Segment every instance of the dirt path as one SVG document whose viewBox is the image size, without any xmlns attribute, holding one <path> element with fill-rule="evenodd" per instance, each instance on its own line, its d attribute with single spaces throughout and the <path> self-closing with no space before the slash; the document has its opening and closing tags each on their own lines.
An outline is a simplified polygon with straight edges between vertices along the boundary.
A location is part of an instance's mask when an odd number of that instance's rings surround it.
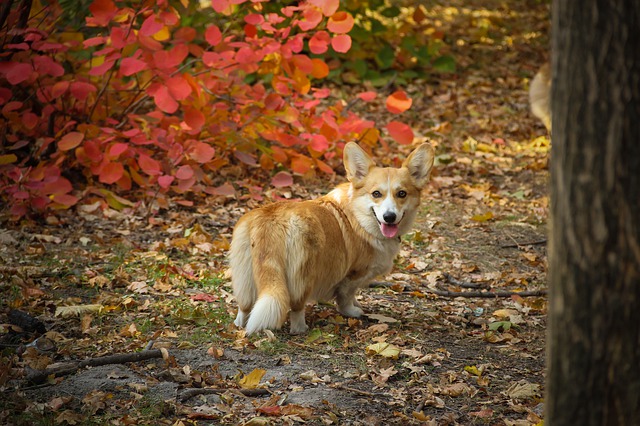
<svg viewBox="0 0 640 426">
<path fill-rule="evenodd" d="M 433 292 L 527 291 L 545 289 L 548 142 L 543 127 L 528 113 L 526 84 L 543 59 L 546 46 L 548 6 L 535 1 L 453 1 L 430 10 L 447 36 L 460 70 L 454 75 L 435 76 L 431 81 L 410 86 L 414 130 L 438 146 L 438 163 L 414 232 L 406 237 L 394 273 L 360 296 L 367 316 L 360 320 L 341 318 L 332 306 L 308 307 L 307 318 L 312 328 L 307 336 L 290 336 L 283 332 L 247 339 L 230 323 L 235 309 L 224 274 L 230 228 L 245 208 L 235 204 L 202 206 L 194 210 L 176 210 L 151 221 L 140 215 L 83 211 L 76 217 L 60 215 L 56 223 L 26 223 L 0 228 L 0 323 L 8 324 L 9 307 L 34 314 L 47 330 L 42 348 L 24 346 L 34 339 L 2 325 L 0 375 L 4 401 L 0 402 L 0 424 L 295 424 L 386 425 L 395 424 L 470 425 L 534 425 L 541 422 L 546 301 L 544 297 L 469 298 L 440 297 Z M 41 385 L 26 385 L 20 374 L 58 362 L 139 351 L 149 346 L 166 349 L 165 358 L 88 368 Z M 183 398 L 187 388 L 220 388 L 220 393 Z M 268 389 L 267 395 L 245 396 L 238 389 Z M 370 105 L 360 112 L 388 120 Z"/>
</svg>

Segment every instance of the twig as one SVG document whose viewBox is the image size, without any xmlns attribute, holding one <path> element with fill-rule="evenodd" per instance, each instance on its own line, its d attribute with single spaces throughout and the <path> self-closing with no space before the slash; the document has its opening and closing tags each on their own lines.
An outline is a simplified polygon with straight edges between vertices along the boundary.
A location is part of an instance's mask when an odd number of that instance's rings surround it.
<svg viewBox="0 0 640 426">
<path fill-rule="evenodd" d="M 243 395 L 249 397 L 254 397 L 268 395 L 272 393 L 266 389 L 247 389 L 225 388 L 191 388 L 185 390 L 181 392 L 178 398 L 180 402 L 184 402 L 193 397 L 198 395 L 221 394 L 229 391 L 241 393 Z"/>
<path fill-rule="evenodd" d="M 467 288 L 480 288 L 484 286 L 483 283 L 478 283 L 464 282 L 459 280 L 455 278 L 451 275 L 447 273 L 443 273 L 443 275 L 449 283 L 453 284 L 460 287 Z"/>
<path fill-rule="evenodd" d="M 518 248 L 524 246 L 539 245 L 543 245 L 547 243 L 547 242 L 546 238 L 542 240 L 519 243 L 506 244 L 499 246 L 502 248 Z"/>
<path fill-rule="evenodd" d="M 455 297 L 474 298 L 474 297 L 481 298 L 493 298 L 517 296 L 524 297 L 539 297 L 547 294 L 547 290 L 515 291 L 480 291 L 460 292 L 456 292 L 444 290 L 424 289 L 425 292 L 435 294 L 439 296 L 455 298 Z"/>
<path fill-rule="evenodd" d="M 82 368 L 89 366 L 99 366 L 113 364 L 119 364 L 131 362 L 137 362 L 155 358 L 162 358 L 163 354 L 161 350 L 150 350 L 133 353 L 119 354 L 87 359 L 82 361 L 77 361 L 67 362 L 55 367 L 42 370 L 30 370 L 26 376 L 26 380 L 31 383 L 41 383 L 45 381 L 52 375 L 56 377 L 72 374 Z"/>
<path fill-rule="evenodd" d="M 375 397 L 379 397 L 381 398 L 385 396 L 382 394 L 376 393 L 372 393 L 367 391 L 363 391 L 358 389 L 346 386 L 340 383 L 334 383 L 336 384 L 330 385 L 330 387 L 350 392 L 354 393 L 371 398 Z"/>
</svg>

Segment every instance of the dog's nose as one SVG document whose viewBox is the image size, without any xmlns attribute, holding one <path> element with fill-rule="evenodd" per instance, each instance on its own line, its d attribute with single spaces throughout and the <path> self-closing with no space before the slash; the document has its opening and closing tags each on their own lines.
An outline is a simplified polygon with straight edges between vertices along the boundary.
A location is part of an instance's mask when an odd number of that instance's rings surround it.
<svg viewBox="0 0 640 426">
<path fill-rule="evenodd" d="M 383 218 L 386 223 L 391 224 L 395 222 L 396 218 L 396 214 L 392 212 L 386 212 L 383 214 Z"/>
</svg>

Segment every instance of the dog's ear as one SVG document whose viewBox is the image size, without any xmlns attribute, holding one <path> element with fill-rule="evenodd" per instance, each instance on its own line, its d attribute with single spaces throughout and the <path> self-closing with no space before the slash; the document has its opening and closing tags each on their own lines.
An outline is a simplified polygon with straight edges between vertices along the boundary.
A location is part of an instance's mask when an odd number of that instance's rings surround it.
<svg viewBox="0 0 640 426">
<path fill-rule="evenodd" d="M 350 182 L 356 183 L 364 178 L 368 174 L 370 169 L 376 165 L 374 163 L 365 151 L 354 142 L 350 142 L 345 145 L 343 152 L 344 164 L 347 173 L 347 177 Z"/>
<path fill-rule="evenodd" d="M 402 166 L 407 168 L 416 187 L 422 189 L 427 183 L 434 161 L 434 150 L 430 143 L 423 143 L 410 154 L 404 162 Z"/>
</svg>

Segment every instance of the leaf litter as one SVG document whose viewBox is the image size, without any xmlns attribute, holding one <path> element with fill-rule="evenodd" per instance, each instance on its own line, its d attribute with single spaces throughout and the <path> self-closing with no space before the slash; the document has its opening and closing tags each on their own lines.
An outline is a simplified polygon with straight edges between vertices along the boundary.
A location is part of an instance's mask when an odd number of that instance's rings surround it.
<svg viewBox="0 0 640 426">
<path fill-rule="evenodd" d="M 76 216 L 64 211 L 42 223 L 7 224 L 1 232 L 0 388 L 7 397 L 0 405 L 0 421 L 13 424 L 85 424 L 90 417 L 97 424 L 375 424 L 462 424 L 532 425 L 541 424 L 546 300 L 542 297 L 477 298 L 439 297 L 428 289 L 462 292 L 466 286 L 516 291 L 545 288 L 546 246 L 530 243 L 545 240 L 548 199 L 546 191 L 548 144 L 543 127 L 527 112 L 527 80 L 545 57 L 548 5 L 511 3 L 508 10 L 500 2 L 494 9 L 479 2 L 456 2 L 433 6 L 432 13 L 440 19 L 441 30 L 455 42 L 450 47 L 458 63 L 458 73 L 435 75 L 431 81 L 411 84 L 403 89 L 413 100 L 411 111 L 416 141 L 429 139 L 439 148 L 436 169 L 414 232 L 406 236 L 393 273 L 358 297 L 368 315 L 358 319 L 340 317 L 333 306 L 307 307 L 311 331 L 304 337 L 275 332 L 248 338 L 232 324 L 235 308 L 227 276 L 225 256 L 235 220 L 262 201 L 255 197 L 214 196 L 208 205 L 177 207 L 160 216 L 146 217 L 144 205 L 128 213 L 77 207 Z M 40 370 L 59 363 L 153 349 L 164 350 L 162 357 L 141 362 L 95 366 L 64 376 L 51 375 L 41 386 L 25 382 L 29 369 Z M 267 199 L 310 198 L 327 189 L 319 182 L 282 186 L 290 177 L 282 174 L 263 196 Z M 382 126 L 394 117 L 375 101 L 353 107 Z M 37 322 L 9 320 L 11 309 L 26 313 Z M 380 148 L 377 157 L 390 165 L 393 158 Z M 189 398 L 185 390 L 212 390 Z M 247 182 L 246 191 L 260 191 Z"/>
</svg>

